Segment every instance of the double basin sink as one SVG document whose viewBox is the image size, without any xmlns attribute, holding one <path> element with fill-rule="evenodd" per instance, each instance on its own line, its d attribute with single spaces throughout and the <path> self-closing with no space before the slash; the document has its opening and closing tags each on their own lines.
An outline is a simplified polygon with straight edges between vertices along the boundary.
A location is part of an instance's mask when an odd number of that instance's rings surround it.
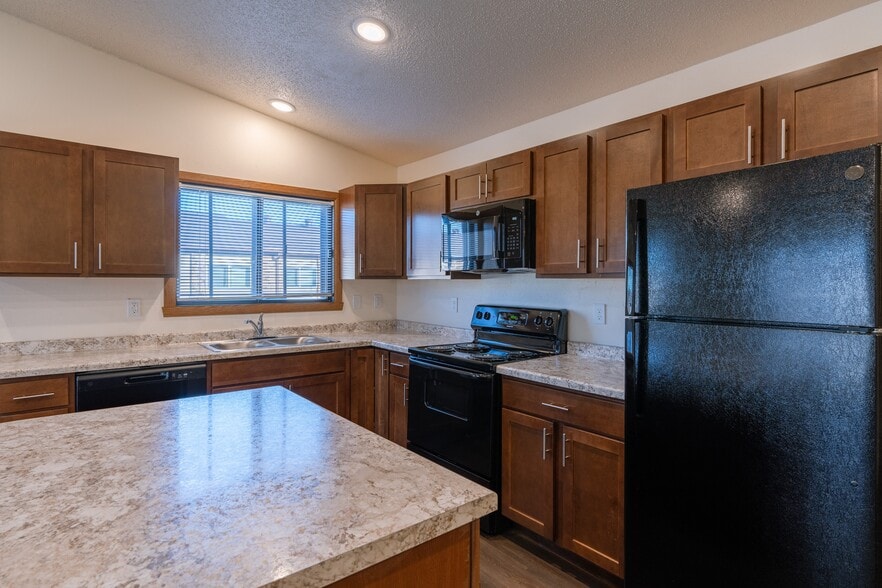
<svg viewBox="0 0 882 588">
<path fill-rule="evenodd" d="M 314 336 L 277 336 L 275 337 L 266 337 L 244 340 L 234 340 L 211 342 L 203 342 L 201 345 L 212 351 L 220 352 L 227 351 L 289 347 L 295 347 L 328 343 L 333 343 L 338 341 L 332 339 Z"/>
</svg>

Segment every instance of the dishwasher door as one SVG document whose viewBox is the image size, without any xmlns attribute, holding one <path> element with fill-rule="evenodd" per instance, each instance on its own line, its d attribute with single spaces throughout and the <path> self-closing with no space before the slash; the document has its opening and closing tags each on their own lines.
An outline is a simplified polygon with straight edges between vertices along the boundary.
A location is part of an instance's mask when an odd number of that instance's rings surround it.
<svg viewBox="0 0 882 588">
<path fill-rule="evenodd" d="M 205 363 L 82 373 L 76 375 L 76 392 L 75 407 L 76 412 L 98 409 L 176 399 L 207 394 L 206 366 Z"/>
</svg>

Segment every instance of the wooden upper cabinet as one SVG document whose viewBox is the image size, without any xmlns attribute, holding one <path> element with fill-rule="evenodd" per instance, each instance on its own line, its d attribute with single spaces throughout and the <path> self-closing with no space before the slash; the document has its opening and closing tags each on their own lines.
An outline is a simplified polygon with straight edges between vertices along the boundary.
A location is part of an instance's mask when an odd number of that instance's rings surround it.
<svg viewBox="0 0 882 588">
<path fill-rule="evenodd" d="M 83 232 L 82 225 L 83 163 L 83 149 L 81 145 L 48 139 L 0 132 L 0 273 L 78 275 L 83 274 Z"/>
<path fill-rule="evenodd" d="M 532 158 L 533 154 L 532 150 L 528 149 L 490 160 L 486 164 L 486 174 L 485 197 L 489 202 L 529 196 L 532 194 Z"/>
<path fill-rule="evenodd" d="M 176 266 L 177 199 L 178 193 L 178 160 L 174 158 L 123 151 L 95 149 L 92 156 L 92 198 L 93 202 L 92 273 L 98 275 L 174 275 Z"/>
<path fill-rule="evenodd" d="M 484 178 L 486 174 L 486 166 L 484 162 L 454 171 L 449 173 L 450 191 L 450 199 L 449 206 L 451 210 L 474 206 L 484 203 Z"/>
<path fill-rule="evenodd" d="M 758 84 L 729 91 L 672 108 L 670 112 L 670 179 L 676 180 L 740 169 L 758 164 L 760 159 L 758 147 L 762 145 L 762 86 Z"/>
<path fill-rule="evenodd" d="M 588 163 L 590 138 L 586 135 L 579 135 L 543 145 L 536 149 L 536 275 L 585 274 L 589 272 L 589 260 L 587 255 L 588 235 Z"/>
<path fill-rule="evenodd" d="M 384 184 L 380 185 L 357 185 L 340 191 L 342 265 L 341 272 L 343 279 L 366 278 L 404 278 L 404 188 L 403 184 Z"/>
<path fill-rule="evenodd" d="M 533 176 L 532 150 L 527 149 L 454 171 L 450 173 L 450 209 L 452 210 L 515 198 L 530 196 L 533 190 L 532 180 Z"/>
<path fill-rule="evenodd" d="M 595 150 L 592 158 L 593 170 L 592 210 L 593 228 L 592 240 L 593 250 L 588 254 L 593 263 L 592 272 L 599 274 L 624 274 L 626 261 L 625 240 L 626 202 L 627 190 L 661 183 L 663 179 L 664 117 L 661 112 L 606 127 L 595 133 Z"/>
<path fill-rule="evenodd" d="M 767 155 L 766 162 L 800 158 L 859 147 L 882 141 L 882 102 L 880 98 L 880 68 L 882 64 L 882 50 L 877 48 L 789 74 L 778 78 L 777 97 L 777 115 L 772 122 L 777 139 L 775 151 Z"/>
<path fill-rule="evenodd" d="M 406 273 L 408 277 L 442 277 L 446 275 L 441 267 L 442 239 L 442 225 L 441 216 L 447 211 L 448 183 L 448 175 L 440 175 L 412 183 L 407 186 L 406 211 L 406 234 L 407 238 Z"/>
</svg>

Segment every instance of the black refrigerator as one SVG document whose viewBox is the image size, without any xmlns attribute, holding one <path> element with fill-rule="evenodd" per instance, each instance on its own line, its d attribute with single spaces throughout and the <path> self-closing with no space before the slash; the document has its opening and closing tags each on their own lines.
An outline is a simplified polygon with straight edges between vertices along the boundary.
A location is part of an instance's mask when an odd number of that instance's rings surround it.
<svg viewBox="0 0 882 588">
<path fill-rule="evenodd" d="M 625 584 L 627 588 L 679 586 L 859 587 L 880 585 L 879 409 L 880 235 L 879 146 L 871 147 L 634 190 L 628 192 L 626 302 Z"/>
</svg>

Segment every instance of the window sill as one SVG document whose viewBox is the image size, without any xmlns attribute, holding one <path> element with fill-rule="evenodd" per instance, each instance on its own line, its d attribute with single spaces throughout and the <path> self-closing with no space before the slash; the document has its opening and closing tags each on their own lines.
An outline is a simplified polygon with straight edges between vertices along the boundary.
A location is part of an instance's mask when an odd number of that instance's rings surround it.
<svg viewBox="0 0 882 588">
<path fill-rule="evenodd" d="M 167 278 L 165 286 L 165 304 L 162 309 L 164 317 L 204 316 L 291 312 L 305 312 L 338 311 L 343 310 L 343 301 L 323 302 L 260 303 L 238 304 L 194 305 L 177 305 L 175 296 L 176 288 L 176 278 Z M 338 286 L 338 291 L 342 290 Z"/>
</svg>

